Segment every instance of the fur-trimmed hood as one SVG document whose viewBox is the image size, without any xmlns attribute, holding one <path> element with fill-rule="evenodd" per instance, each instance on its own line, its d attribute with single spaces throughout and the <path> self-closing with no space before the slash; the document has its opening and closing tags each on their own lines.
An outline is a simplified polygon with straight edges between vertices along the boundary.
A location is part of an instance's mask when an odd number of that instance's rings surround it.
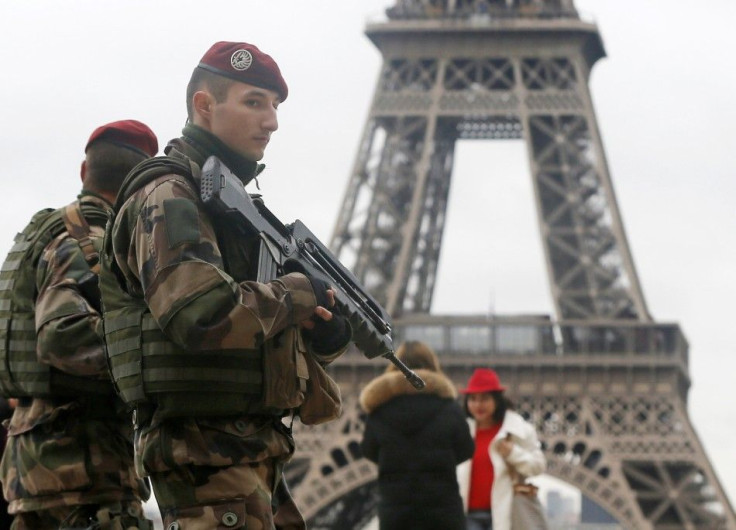
<svg viewBox="0 0 736 530">
<path fill-rule="evenodd" d="M 361 393 L 359 398 L 361 409 L 370 414 L 385 403 L 396 397 L 406 395 L 436 395 L 440 397 L 453 399 L 457 397 L 457 391 L 454 385 L 443 373 L 424 369 L 418 369 L 414 371 L 424 380 L 426 385 L 424 389 L 416 390 L 400 371 L 391 371 L 379 376 L 368 383 Z"/>
</svg>

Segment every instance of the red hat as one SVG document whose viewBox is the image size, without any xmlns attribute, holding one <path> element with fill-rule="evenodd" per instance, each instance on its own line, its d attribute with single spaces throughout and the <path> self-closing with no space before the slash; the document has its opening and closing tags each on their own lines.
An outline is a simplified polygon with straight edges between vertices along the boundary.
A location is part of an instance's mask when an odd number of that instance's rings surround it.
<svg viewBox="0 0 736 530">
<path fill-rule="evenodd" d="M 278 93 L 283 102 L 288 96 L 288 88 L 275 61 L 268 55 L 262 52 L 254 45 L 246 43 L 241 43 L 220 41 L 214 44 L 203 56 L 198 67 L 234 80 L 260 87 L 273 90 Z"/>
<path fill-rule="evenodd" d="M 89 139 L 85 147 L 85 152 L 92 143 L 98 140 L 103 139 L 117 145 L 134 150 L 150 157 L 155 156 L 158 151 L 158 144 L 157 137 L 149 127 L 139 121 L 133 120 L 122 120 L 103 125 L 94 130 Z"/>
<path fill-rule="evenodd" d="M 507 387 L 502 386 L 499 378 L 496 372 L 490 369 L 479 368 L 474 371 L 469 381 L 467 387 L 459 392 L 465 394 L 504 391 Z"/>
</svg>

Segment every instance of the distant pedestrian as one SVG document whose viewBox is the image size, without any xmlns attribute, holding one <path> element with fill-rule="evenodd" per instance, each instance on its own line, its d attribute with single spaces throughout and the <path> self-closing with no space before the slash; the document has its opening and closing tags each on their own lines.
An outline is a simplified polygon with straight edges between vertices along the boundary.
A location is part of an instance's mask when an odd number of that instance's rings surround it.
<svg viewBox="0 0 736 530">
<path fill-rule="evenodd" d="M 436 354 L 423 342 L 406 342 L 397 349 L 397 357 L 425 381 L 426 387 L 420 391 L 416 390 L 393 365 L 389 365 L 385 373 L 370 382 L 360 394 L 360 405 L 368 415 L 361 446 L 364 456 L 378 465 L 379 504 L 378 511 L 380 530 L 404 530 L 408 529 L 437 530 L 464 530 L 465 520 L 456 475 L 456 465 L 472 457 L 474 445 L 462 410 L 456 400 L 457 392 L 453 384 L 442 372 Z"/>
<path fill-rule="evenodd" d="M 466 388 L 460 391 L 465 395 L 465 407 L 471 432 L 475 440 L 475 450 L 472 460 L 458 466 L 458 479 L 465 509 L 468 513 L 467 530 L 511 530 L 511 510 L 514 482 L 517 476 L 527 477 L 537 475 L 544 471 L 546 462 L 534 427 L 512 410 L 512 404 L 504 394 L 505 389 L 495 371 L 479 367 L 472 375 Z"/>
</svg>

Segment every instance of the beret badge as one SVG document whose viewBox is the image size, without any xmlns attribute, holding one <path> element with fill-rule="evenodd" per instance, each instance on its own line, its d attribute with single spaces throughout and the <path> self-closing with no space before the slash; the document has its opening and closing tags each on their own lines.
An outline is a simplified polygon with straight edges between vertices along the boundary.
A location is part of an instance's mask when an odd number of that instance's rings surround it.
<svg viewBox="0 0 736 530">
<path fill-rule="evenodd" d="M 252 65 L 253 59 L 251 54 L 248 50 L 241 49 L 234 52 L 231 57 L 231 64 L 234 69 L 240 71 L 244 71 L 248 69 Z"/>
</svg>

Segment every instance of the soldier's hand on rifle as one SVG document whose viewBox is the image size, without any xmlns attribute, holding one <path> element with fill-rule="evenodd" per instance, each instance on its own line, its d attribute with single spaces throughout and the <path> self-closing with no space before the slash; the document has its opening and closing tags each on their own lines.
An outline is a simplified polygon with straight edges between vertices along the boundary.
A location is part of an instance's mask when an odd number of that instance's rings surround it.
<svg viewBox="0 0 736 530">
<path fill-rule="evenodd" d="M 302 328 L 308 330 L 311 337 L 312 348 L 316 353 L 325 354 L 332 353 L 342 348 L 350 341 L 352 334 L 350 326 L 346 318 L 329 310 L 335 305 L 335 293 L 326 282 L 320 279 L 308 276 L 312 285 L 318 305 L 315 309 L 312 317 L 301 323 Z"/>
<path fill-rule="evenodd" d="M 313 315 L 310 319 L 304 320 L 299 325 L 305 329 L 313 330 L 319 319 L 325 321 L 329 321 L 333 319 L 334 315 L 327 307 L 333 307 L 335 302 L 334 297 L 334 291 L 331 289 L 327 289 L 325 296 L 326 300 L 320 300 L 320 297 L 317 297 L 318 303 L 323 303 L 327 306 L 319 305 L 315 308 Z"/>
</svg>

